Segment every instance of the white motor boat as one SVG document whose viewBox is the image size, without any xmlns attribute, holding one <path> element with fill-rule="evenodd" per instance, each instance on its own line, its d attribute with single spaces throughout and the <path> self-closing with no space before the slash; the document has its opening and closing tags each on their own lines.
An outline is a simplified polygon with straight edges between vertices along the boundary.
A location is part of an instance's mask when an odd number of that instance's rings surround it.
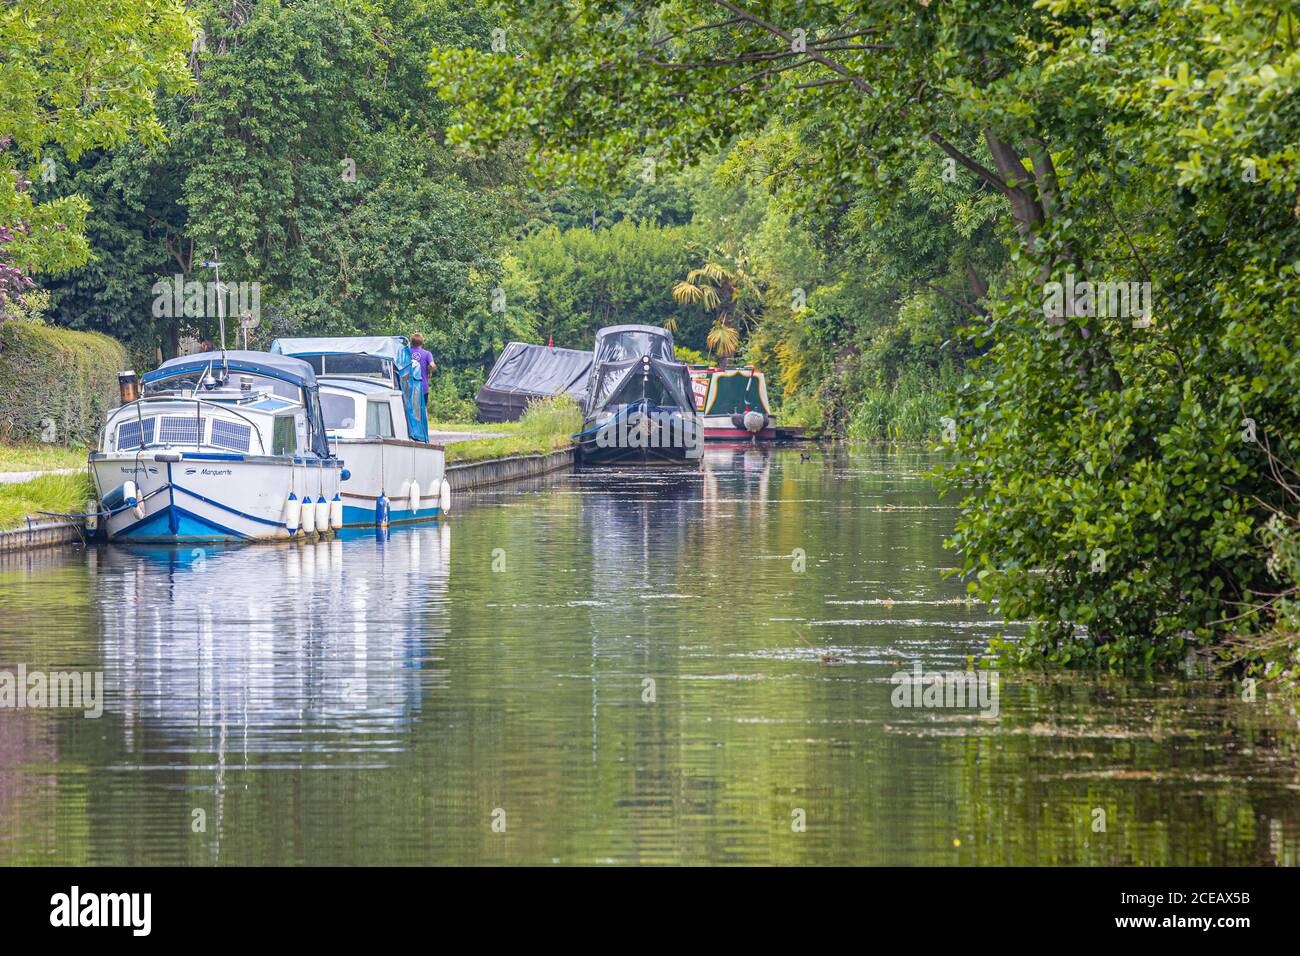
<svg viewBox="0 0 1300 956">
<path fill-rule="evenodd" d="M 109 414 L 97 449 L 88 458 L 99 501 L 100 528 L 110 541 L 197 542 L 279 539 L 338 530 L 342 523 L 340 483 L 348 477 L 342 460 L 330 454 L 315 376 L 309 364 L 289 357 L 259 352 L 231 350 L 196 354 L 169 360 L 138 382 L 133 372 L 122 372 L 123 404 Z"/>
<path fill-rule="evenodd" d="M 407 339 L 400 336 L 362 336 L 350 337 L 279 338 L 272 343 L 271 352 L 308 362 L 316 375 L 328 439 L 337 454 L 346 461 L 350 476 L 342 491 L 344 527 L 369 527 L 437 518 L 450 508 L 450 489 L 444 474 L 445 459 L 443 446 L 430 443 L 420 366 L 413 361 Z"/>
</svg>

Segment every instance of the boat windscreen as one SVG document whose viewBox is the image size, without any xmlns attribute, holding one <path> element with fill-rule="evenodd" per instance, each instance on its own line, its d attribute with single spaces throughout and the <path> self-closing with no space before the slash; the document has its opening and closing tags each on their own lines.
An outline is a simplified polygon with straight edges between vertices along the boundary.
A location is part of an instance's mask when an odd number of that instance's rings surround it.
<svg viewBox="0 0 1300 956">
<path fill-rule="evenodd" d="M 318 377 L 325 375 L 371 377 L 391 383 L 393 379 L 393 363 L 386 358 L 356 353 L 306 354 L 296 356 L 309 364 Z"/>
<path fill-rule="evenodd" d="M 602 334 L 597 341 L 595 359 L 596 363 L 619 363 L 649 354 L 652 358 L 670 362 L 674 360 L 671 336 L 666 332 L 658 332 L 630 329 Z"/>
<path fill-rule="evenodd" d="M 198 388 L 197 397 L 203 397 L 204 392 L 211 389 L 200 385 L 204 377 L 204 372 L 188 372 L 144 382 L 143 391 L 144 396 L 151 396 L 172 393 L 183 393 L 187 395 Z M 253 392 L 269 388 L 275 395 L 298 402 L 302 401 L 301 389 L 297 386 L 282 380 L 249 372 L 231 371 L 226 387 L 238 387 L 243 379 L 250 379 Z M 220 366 L 215 364 L 212 370 L 214 374 L 220 374 Z"/>
<path fill-rule="evenodd" d="M 684 409 L 695 410 L 695 405 L 691 389 L 689 371 L 685 365 L 680 362 L 652 360 L 652 364 L 658 372 L 665 385 L 669 390 L 674 400 L 672 404 Z"/>
</svg>

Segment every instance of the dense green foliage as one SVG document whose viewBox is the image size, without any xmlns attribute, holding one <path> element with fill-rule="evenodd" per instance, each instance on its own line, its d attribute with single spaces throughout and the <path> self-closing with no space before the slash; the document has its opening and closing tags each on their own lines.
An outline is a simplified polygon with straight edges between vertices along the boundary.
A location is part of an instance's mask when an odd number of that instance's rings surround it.
<svg viewBox="0 0 1300 956">
<path fill-rule="evenodd" d="M 62 156 L 74 161 L 87 151 L 123 144 L 131 135 L 153 142 L 163 136 L 152 106 L 157 88 L 183 89 L 187 82 L 184 54 L 191 44 L 191 22 L 178 0 L 115 0 L 110 4 L 73 0 L 48 13 L 37 4 L 22 0 L 0 8 L 0 227 L 14 227 L 14 237 L 3 256 L 20 268 L 36 272 L 62 270 L 86 262 L 90 252 L 84 231 L 88 208 L 84 198 L 57 192 Z M 0 295 L 0 317 L 4 311 L 4 297 Z"/>
<path fill-rule="evenodd" d="M 1296 13 L 1293 4 L 1050 0 L 817 0 L 679 0 L 630 8 L 609 0 L 452 5 L 442 0 L 264 0 L 231 8 L 200 1 L 189 9 L 206 34 L 184 78 L 155 60 L 156 120 L 136 110 L 121 136 L 51 138 L 71 148 L 46 200 L 84 211 L 92 262 L 41 283 L 52 293 L 51 321 L 116 334 L 137 348 L 173 350 L 183 327 L 214 334 L 212 316 L 181 320 L 155 315 L 151 287 L 160 277 L 209 278 L 202 261 L 219 254 L 226 281 L 260 282 L 263 315 L 251 334 L 424 331 L 440 365 L 430 401 L 437 415 L 459 415 L 502 345 L 513 339 L 583 347 L 601 324 L 630 321 L 670 326 L 685 349 L 756 362 L 769 373 L 784 422 L 874 440 L 944 439 L 951 453 L 942 478 L 963 509 L 952 541 L 973 590 L 1032 627 L 1017 656 L 1123 667 L 1237 655 L 1269 626 L 1294 627 L 1292 437 L 1300 421 L 1295 390 L 1300 278 Z M 1276 674 L 1296 665 L 1271 651 Z M 8 221 L 37 223 L 32 209 Z"/>
<path fill-rule="evenodd" d="M 1120 666 L 1181 662 L 1199 648 L 1222 648 L 1225 634 L 1270 623 L 1262 596 L 1295 590 L 1258 533 L 1268 515 L 1294 506 L 1277 475 L 1294 466 L 1290 447 L 1300 409 L 1296 395 L 1298 124 L 1296 18 L 1292 4 L 962 0 L 944 4 L 691 0 L 638 8 L 577 2 L 515 4 L 508 56 L 482 50 L 443 51 L 435 57 L 435 84 L 462 109 L 452 137 L 481 150 L 522 134 L 542 175 L 616 178 L 632 156 L 671 168 L 720 149 L 738 149 L 817 230 L 865 231 L 830 260 L 837 267 L 855 253 L 899 263 L 899 282 L 915 283 L 918 269 L 967 275 L 961 359 L 982 353 L 962 392 L 949 435 L 956 447 L 945 479 L 964 504 L 954 541 L 974 590 L 1032 626 L 1017 655 Z M 845 361 L 853 337 L 886 367 L 896 346 L 909 363 L 925 353 L 929 322 L 899 343 L 906 321 L 866 339 L 837 322 L 845 298 L 871 299 L 872 285 L 827 283 L 808 302 L 808 316 L 766 328 L 757 343 L 783 355 L 782 376 L 798 382 L 803 358 L 839 346 L 834 363 L 816 369 L 835 389 L 864 366 Z M 1148 289 L 1147 308 L 1099 308 L 1074 280 Z M 1006 261 L 989 258 L 988 228 L 999 229 Z"/>
</svg>

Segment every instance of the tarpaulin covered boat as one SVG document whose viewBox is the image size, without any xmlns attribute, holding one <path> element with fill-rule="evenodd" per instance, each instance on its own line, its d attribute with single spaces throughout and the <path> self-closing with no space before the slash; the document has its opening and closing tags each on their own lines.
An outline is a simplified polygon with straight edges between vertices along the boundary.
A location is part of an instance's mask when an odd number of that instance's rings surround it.
<svg viewBox="0 0 1300 956">
<path fill-rule="evenodd" d="M 581 407 L 592 367 L 593 352 L 514 342 L 510 342 L 503 351 L 475 398 L 480 420 L 486 422 L 500 422 L 517 420 L 533 400 L 568 393 Z"/>
<path fill-rule="evenodd" d="M 689 367 L 675 360 L 671 332 L 656 326 L 624 325 L 601 329 L 597 334 L 583 408 L 584 428 L 577 436 L 580 461 L 585 464 L 685 464 L 698 466 L 703 450 L 703 428 L 692 397 Z"/>
</svg>

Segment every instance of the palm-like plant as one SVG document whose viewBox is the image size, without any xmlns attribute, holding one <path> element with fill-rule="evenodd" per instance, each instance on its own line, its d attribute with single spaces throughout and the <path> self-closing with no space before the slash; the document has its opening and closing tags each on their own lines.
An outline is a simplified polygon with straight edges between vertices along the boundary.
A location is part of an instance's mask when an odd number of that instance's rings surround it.
<svg viewBox="0 0 1300 956">
<path fill-rule="evenodd" d="M 740 324 L 748 325 L 752 313 L 748 303 L 757 299 L 758 287 L 746 270 L 744 257 L 736 260 L 735 270 L 730 270 L 715 262 L 707 262 L 699 268 L 690 270 L 685 278 L 674 285 L 671 295 L 678 304 L 699 305 L 707 312 L 716 312 L 714 323 L 706 338 L 706 343 L 711 352 L 724 360 L 733 356 L 739 347 L 741 336 Z"/>
</svg>

